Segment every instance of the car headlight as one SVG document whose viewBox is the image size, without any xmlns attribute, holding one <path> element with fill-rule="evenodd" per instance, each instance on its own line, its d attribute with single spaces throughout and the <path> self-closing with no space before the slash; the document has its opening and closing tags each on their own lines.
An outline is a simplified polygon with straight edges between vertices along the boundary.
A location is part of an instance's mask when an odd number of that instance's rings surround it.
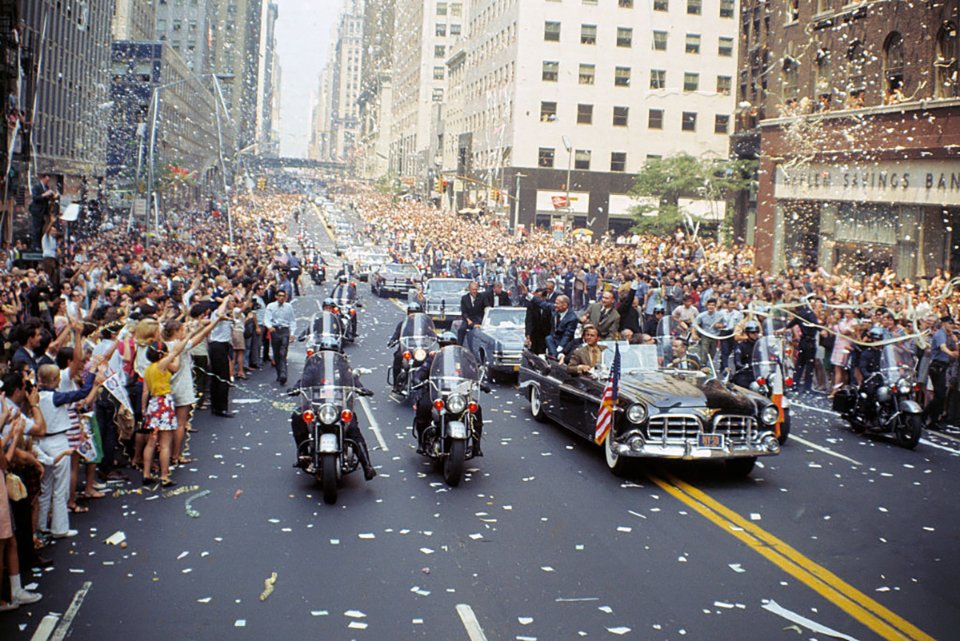
<svg viewBox="0 0 960 641">
<path fill-rule="evenodd" d="M 339 417 L 339 413 L 336 407 L 332 404 L 326 403 L 319 408 L 318 415 L 321 422 L 328 425 L 336 422 Z"/>
<path fill-rule="evenodd" d="M 760 414 L 760 420 L 767 425 L 774 425 L 779 418 L 780 413 L 778 407 L 774 405 L 769 405 L 764 407 Z"/>
<path fill-rule="evenodd" d="M 467 403 L 465 396 L 458 394 L 452 394 L 446 400 L 446 406 L 450 413 L 455 414 L 459 414 L 463 412 L 466 407 Z"/>
<path fill-rule="evenodd" d="M 641 403 L 637 403 L 632 405 L 627 409 L 626 416 L 631 423 L 638 424 L 642 423 L 647 419 L 648 413 L 646 407 Z"/>
<path fill-rule="evenodd" d="M 417 348 L 414 353 L 414 357 L 416 361 L 424 361 L 427 355 L 426 350 L 422 348 Z"/>
</svg>

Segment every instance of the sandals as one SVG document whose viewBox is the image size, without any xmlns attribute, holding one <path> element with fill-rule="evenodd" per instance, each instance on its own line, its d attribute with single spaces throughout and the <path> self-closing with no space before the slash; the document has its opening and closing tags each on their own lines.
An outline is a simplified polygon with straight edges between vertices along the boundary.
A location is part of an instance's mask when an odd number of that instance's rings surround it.
<svg viewBox="0 0 960 641">
<path fill-rule="evenodd" d="M 106 494 L 96 489 L 92 488 L 88 490 L 85 490 L 82 494 L 83 497 L 87 499 L 97 499 L 104 498 Z"/>
<path fill-rule="evenodd" d="M 176 466 L 192 464 L 196 460 L 187 456 L 182 456 L 182 457 L 171 462 L 172 465 L 178 465 Z"/>
<path fill-rule="evenodd" d="M 173 487 L 177 485 L 177 482 L 174 481 L 168 478 L 169 479 L 162 479 L 161 482 L 161 486 L 164 488 L 169 488 Z"/>
<path fill-rule="evenodd" d="M 89 508 L 86 506 L 77 504 L 71 505 L 73 506 L 68 505 L 68 509 L 70 513 L 78 514 L 85 513 L 89 512 Z"/>
</svg>

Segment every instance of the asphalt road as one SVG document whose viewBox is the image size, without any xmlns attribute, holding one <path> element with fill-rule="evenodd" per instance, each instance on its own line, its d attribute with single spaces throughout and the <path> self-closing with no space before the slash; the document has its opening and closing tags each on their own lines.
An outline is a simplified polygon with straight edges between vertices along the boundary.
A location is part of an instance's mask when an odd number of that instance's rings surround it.
<svg viewBox="0 0 960 641">
<path fill-rule="evenodd" d="M 359 418 L 380 476 L 367 483 L 359 472 L 346 477 L 336 506 L 326 506 L 311 479 L 294 468 L 288 402 L 268 370 L 235 387 L 230 400 L 241 415 L 231 421 L 198 415 L 191 449 L 198 462 L 174 474 L 180 485 L 173 496 L 149 491 L 105 498 L 71 522 L 82 535 L 47 549 L 56 564 L 39 578 L 42 602 L 0 617 L 0 639 L 30 638 L 48 612 L 73 615 L 55 631 L 74 640 L 364 639 L 387 640 L 744 639 L 828 639 L 817 624 L 853 638 L 957 639 L 960 607 L 955 575 L 960 563 L 960 504 L 955 499 L 960 473 L 960 438 L 929 434 L 914 452 L 855 435 L 824 410 L 800 408 L 793 421 L 794 437 L 779 457 L 764 459 L 748 480 L 729 482 L 715 465 L 641 466 L 629 480 L 611 476 L 598 449 L 559 428 L 532 421 L 526 400 L 510 385 L 497 385 L 484 399 L 486 457 L 472 461 L 465 482 L 453 490 L 415 453 L 410 428 L 412 410 L 388 399 L 385 374 L 389 361 L 386 339 L 403 314 L 395 302 L 374 299 L 365 287 L 360 341 L 346 350 L 354 366 L 375 369 L 364 382 L 377 392 Z M 295 304 L 300 318 L 311 315 L 319 290 L 311 288 Z M 118 529 L 128 537 L 126 550 L 103 542 Z M 302 365 L 302 347 L 292 348 L 291 381 Z M 197 517 L 188 516 L 184 501 L 202 491 L 210 492 L 192 501 Z M 264 582 L 276 572 L 273 592 L 263 600 Z M 789 611 L 808 620 L 798 626 Z"/>
</svg>

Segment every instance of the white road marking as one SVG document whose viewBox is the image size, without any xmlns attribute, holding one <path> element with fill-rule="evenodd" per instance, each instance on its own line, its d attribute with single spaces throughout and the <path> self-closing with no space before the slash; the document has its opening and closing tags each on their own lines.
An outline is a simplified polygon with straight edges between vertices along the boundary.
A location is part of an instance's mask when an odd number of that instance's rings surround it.
<svg viewBox="0 0 960 641">
<path fill-rule="evenodd" d="M 360 404 L 364 411 L 368 421 L 371 430 L 374 434 L 382 452 L 390 451 L 383 437 L 378 423 L 375 419 L 372 411 L 366 398 L 361 396 L 360 400 Z"/>
<path fill-rule="evenodd" d="M 33 641 L 48 641 L 57 624 L 59 621 L 59 616 L 51 613 L 44 616 L 30 640 Z"/>
<path fill-rule="evenodd" d="M 960 455 L 960 451 L 934 442 L 924 438 L 921 438 L 919 441 L 921 444 L 943 450 L 951 453 L 955 455 Z"/>
<path fill-rule="evenodd" d="M 471 641 L 488 641 L 481 627 L 471 606 L 464 604 L 457 604 L 456 610 L 466 630 Z"/>
<path fill-rule="evenodd" d="M 791 401 L 791 406 L 796 406 L 805 409 L 822 413 L 832 416 L 836 417 L 840 417 L 840 414 L 834 411 L 820 408 L 803 404 L 796 401 Z"/>
<path fill-rule="evenodd" d="M 802 438 L 794 434 L 790 434 L 787 440 L 795 440 L 811 448 L 852 463 L 856 465 L 863 465 L 860 462 L 832 450 L 824 446 L 822 446 L 808 440 Z"/>
<path fill-rule="evenodd" d="M 50 641 L 63 641 L 68 635 L 74 619 L 79 611 L 85 597 L 92 586 L 92 582 L 88 581 L 83 583 L 82 587 L 77 591 L 71 603 L 52 636 Z"/>
</svg>

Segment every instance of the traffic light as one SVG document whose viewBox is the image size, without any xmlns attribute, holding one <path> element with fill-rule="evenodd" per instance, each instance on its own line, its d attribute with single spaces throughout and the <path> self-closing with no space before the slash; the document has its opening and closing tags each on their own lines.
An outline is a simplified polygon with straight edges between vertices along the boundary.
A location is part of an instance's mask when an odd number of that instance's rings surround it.
<svg viewBox="0 0 960 641">
<path fill-rule="evenodd" d="M 257 179 L 257 189 L 261 191 L 262 191 L 266 190 L 267 186 L 267 178 L 262 176 Z"/>
<path fill-rule="evenodd" d="M 435 185 L 435 191 L 439 193 L 443 193 L 444 191 L 444 182 L 445 182 L 442 178 L 438 177 L 436 180 Z"/>
</svg>

